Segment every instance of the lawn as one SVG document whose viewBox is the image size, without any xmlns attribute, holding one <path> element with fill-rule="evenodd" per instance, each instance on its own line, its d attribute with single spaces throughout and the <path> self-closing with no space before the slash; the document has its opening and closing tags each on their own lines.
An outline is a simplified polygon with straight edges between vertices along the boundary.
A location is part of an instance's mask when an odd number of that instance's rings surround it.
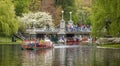
<svg viewBox="0 0 120 66">
<path fill-rule="evenodd" d="M 102 45 L 100 45 L 98 46 L 109 48 L 120 48 L 120 44 L 106 44 Z"/>
<path fill-rule="evenodd" d="M 12 38 L 10 37 L 0 37 L 0 44 L 21 44 L 22 42 L 20 39 L 16 38 L 16 42 L 12 42 Z"/>
</svg>

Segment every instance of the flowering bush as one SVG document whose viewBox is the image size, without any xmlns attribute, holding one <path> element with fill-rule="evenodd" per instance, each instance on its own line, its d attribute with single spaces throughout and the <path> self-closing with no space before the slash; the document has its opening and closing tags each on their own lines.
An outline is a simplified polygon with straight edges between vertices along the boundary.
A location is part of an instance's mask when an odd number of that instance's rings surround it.
<svg viewBox="0 0 120 66">
<path fill-rule="evenodd" d="M 50 13 L 43 12 L 39 12 L 35 13 L 29 12 L 31 13 L 23 14 L 23 17 L 19 17 L 18 20 L 19 18 L 20 23 L 25 24 L 27 28 L 30 28 L 34 26 L 34 27 L 39 28 L 47 28 L 48 25 L 50 27 L 48 28 L 53 28 L 54 26 L 54 25 L 52 21 L 52 16 L 48 14 Z"/>
</svg>

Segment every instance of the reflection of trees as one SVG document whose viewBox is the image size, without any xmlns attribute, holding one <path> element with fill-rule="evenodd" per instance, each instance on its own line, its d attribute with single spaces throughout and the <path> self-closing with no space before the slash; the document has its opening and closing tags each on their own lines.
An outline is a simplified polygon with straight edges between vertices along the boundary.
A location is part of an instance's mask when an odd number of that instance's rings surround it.
<svg viewBox="0 0 120 66">
<path fill-rule="evenodd" d="M 46 50 L 48 49 L 42 49 L 44 50 L 41 49 L 39 50 L 32 51 L 30 50 L 26 50 L 22 51 L 23 58 L 23 62 L 22 65 L 25 66 L 35 66 L 40 65 L 47 66 L 51 66 L 52 62 L 52 49 Z"/>
<path fill-rule="evenodd" d="M 80 48 L 79 49 L 79 55 L 80 59 L 79 57 L 79 62 L 76 63 L 78 63 L 82 66 L 90 66 L 91 65 L 91 61 L 92 57 L 91 59 L 92 53 L 92 51 L 90 47 L 82 47 Z M 79 66 L 79 65 L 78 64 L 78 66 Z"/>
<path fill-rule="evenodd" d="M 118 53 L 119 51 L 120 50 L 116 51 L 107 49 L 109 50 L 101 49 L 94 48 L 89 46 L 90 47 L 83 46 L 85 47 L 71 48 L 65 48 L 55 49 L 53 62 L 52 66 L 119 66 L 120 64 L 119 65 L 120 57 L 120 53 Z M 110 53 L 112 52 L 113 54 Z"/>
<path fill-rule="evenodd" d="M 106 49 L 103 53 L 104 54 L 103 57 L 103 61 L 105 62 L 104 66 L 120 66 L 120 62 L 119 64 L 120 60 L 120 54 L 119 56 L 120 52 L 119 54 L 117 50 L 112 51 L 114 50 L 110 50 Z"/>
<path fill-rule="evenodd" d="M 54 61 L 52 66 L 90 66 L 91 63 L 90 62 L 92 58 L 91 57 L 92 54 L 91 49 L 86 47 L 85 49 L 85 47 L 81 48 L 78 47 L 74 48 L 62 48 L 53 50 L 55 51 L 53 62 Z"/>
<path fill-rule="evenodd" d="M 94 58 L 95 61 L 93 63 L 95 64 L 91 66 L 120 66 L 119 61 L 120 63 L 120 55 L 119 50 L 111 49 L 97 49 L 95 53 L 96 54 Z"/>
<path fill-rule="evenodd" d="M 22 50 L 21 52 L 19 45 L 0 45 L 0 66 L 120 66 L 119 61 L 120 63 L 120 55 L 119 51 L 120 51 L 119 49 L 99 49 L 95 48 L 88 46 L 90 47 L 85 46 L 70 48 L 61 48 L 53 49 L 33 50 L 34 51 L 28 50 Z"/>
<path fill-rule="evenodd" d="M 67 64 L 65 65 L 70 66 L 75 66 L 73 65 L 74 63 L 74 58 L 75 60 L 74 55 L 76 55 L 74 51 L 76 51 L 72 48 L 67 48 L 66 51 L 66 60 Z"/>
<path fill-rule="evenodd" d="M 19 50 L 19 46 L 17 45 L 1 45 L 0 48 L 0 53 L 1 51 L 0 56 L 0 66 L 21 66 L 20 60 L 21 62 L 20 52 L 22 51 Z"/>
<path fill-rule="evenodd" d="M 54 56 L 53 54 L 54 58 L 53 56 L 53 62 L 52 66 L 64 66 L 61 64 L 65 64 L 61 62 L 63 62 L 62 59 L 63 61 L 65 57 L 63 57 L 64 48 L 60 49 L 62 50 L 58 49 L 54 49 Z M 60 59 L 61 59 L 61 60 L 60 61 Z"/>
</svg>

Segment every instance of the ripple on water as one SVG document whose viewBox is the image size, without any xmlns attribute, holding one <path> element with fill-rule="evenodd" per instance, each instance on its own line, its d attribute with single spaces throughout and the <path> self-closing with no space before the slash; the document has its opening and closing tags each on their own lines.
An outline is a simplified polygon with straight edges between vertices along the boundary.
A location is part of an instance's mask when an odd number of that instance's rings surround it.
<svg viewBox="0 0 120 66">
<path fill-rule="evenodd" d="M 60 46 L 54 46 L 54 48 L 69 48 L 80 47 L 79 45 L 64 45 Z"/>
</svg>

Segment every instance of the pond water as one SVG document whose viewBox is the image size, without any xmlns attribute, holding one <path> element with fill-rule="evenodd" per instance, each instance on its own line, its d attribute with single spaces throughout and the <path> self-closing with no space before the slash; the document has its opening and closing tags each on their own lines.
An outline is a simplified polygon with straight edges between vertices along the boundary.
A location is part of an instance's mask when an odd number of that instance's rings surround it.
<svg viewBox="0 0 120 66">
<path fill-rule="evenodd" d="M 32 50 L 21 50 L 21 49 L 20 45 L 0 45 L 0 66 L 120 66 L 120 49 L 103 49 L 102 47 L 102 49 L 91 46 L 83 46 L 79 45 L 71 46 L 56 46 L 56 47 L 52 49 L 48 49 Z"/>
</svg>

